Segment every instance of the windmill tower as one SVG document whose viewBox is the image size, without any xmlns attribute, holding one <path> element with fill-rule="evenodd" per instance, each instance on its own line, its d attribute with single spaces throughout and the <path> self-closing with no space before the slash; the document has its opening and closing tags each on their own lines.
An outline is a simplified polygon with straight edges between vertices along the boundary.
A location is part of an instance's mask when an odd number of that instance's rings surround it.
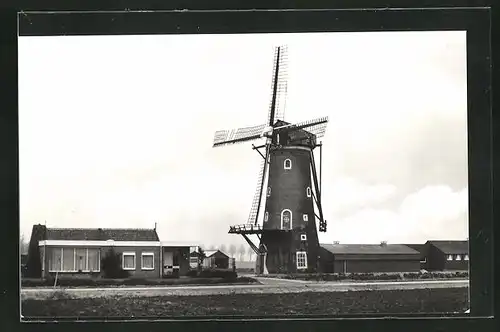
<svg viewBox="0 0 500 332">
<path fill-rule="evenodd" d="M 285 121 L 284 116 L 287 87 L 287 46 L 275 47 L 272 83 L 272 95 L 267 120 L 264 124 L 235 130 L 222 130 L 215 133 L 213 147 L 221 146 L 255 140 L 266 139 L 265 143 L 259 146 L 252 145 L 262 158 L 256 191 L 247 223 L 230 227 L 229 233 L 242 235 L 258 256 L 256 272 L 261 273 L 290 273 L 312 271 L 317 271 L 319 243 L 316 222 L 320 232 L 326 232 L 326 222 L 323 217 L 321 202 L 321 144 L 316 141 L 325 134 L 328 117 L 321 118 L 293 124 Z M 316 147 L 320 147 L 320 174 L 319 180 L 313 151 Z M 249 235 L 256 235 L 260 243 L 256 245 L 250 240 Z"/>
</svg>

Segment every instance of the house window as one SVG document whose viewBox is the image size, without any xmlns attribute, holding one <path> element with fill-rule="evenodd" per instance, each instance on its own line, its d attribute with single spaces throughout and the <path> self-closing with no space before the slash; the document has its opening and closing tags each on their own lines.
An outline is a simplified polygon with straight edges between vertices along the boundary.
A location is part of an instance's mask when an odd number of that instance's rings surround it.
<svg viewBox="0 0 500 332">
<path fill-rule="evenodd" d="M 455 260 L 460 261 L 461 259 L 461 255 L 456 255 L 455 258 Z"/>
<path fill-rule="evenodd" d="M 267 222 L 268 221 L 268 217 L 269 215 L 267 211 L 266 210 L 264 217 L 264 221 Z"/>
<path fill-rule="evenodd" d="M 99 249 L 75 248 L 66 247 L 64 248 L 52 248 L 49 258 L 49 272 L 100 272 L 100 253 Z"/>
<path fill-rule="evenodd" d="M 62 269 L 63 249 L 61 248 L 52 248 L 48 251 L 50 252 L 49 261 L 49 272 L 54 272 L 61 271 Z"/>
<path fill-rule="evenodd" d="M 292 165 L 291 161 L 290 159 L 286 159 L 284 162 L 284 169 L 288 169 L 287 170 L 291 169 Z"/>
<path fill-rule="evenodd" d="M 447 260 L 450 261 L 454 260 L 453 259 L 453 255 L 448 255 L 448 256 Z"/>
<path fill-rule="evenodd" d="M 307 214 L 303 214 L 303 221 L 308 221 L 308 215 Z"/>
<path fill-rule="evenodd" d="M 464 260 L 467 261 L 469 260 L 469 257 L 466 253 L 464 256 Z"/>
<path fill-rule="evenodd" d="M 75 258 L 74 256 L 75 252 L 74 248 L 62 248 L 62 271 L 75 271 Z"/>
<path fill-rule="evenodd" d="M 154 270 L 154 253 L 150 252 L 146 253 L 147 252 L 143 252 L 142 255 L 141 269 L 144 270 Z"/>
<path fill-rule="evenodd" d="M 307 253 L 304 251 L 300 251 L 296 253 L 296 257 L 297 269 L 307 269 Z"/>
<path fill-rule="evenodd" d="M 306 234 L 301 234 L 301 241 L 306 241 L 307 239 L 307 238 Z"/>
<path fill-rule="evenodd" d="M 83 248 L 79 248 L 75 249 L 75 257 L 76 263 L 75 261 L 77 271 L 86 271 L 87 269 L 87 249 Z"/>
<path fill-rule="evenodd" d="M 123 270 L 135 270 L 136 266 L 135 258 L 135 252 L 124 252 L 122 262 L 123 260 Z"/>
<path fill-rule="evenodd" d="M 267 190 L 267 197 L 270 197 L 271 195 L 271 187 L 268 187 Z"/>
<path fill-rule="evenodd" d="M 312 195 L 311 190 L 311 189 L 312 188 L 308 187 L 306 189 L 306 194 L 309 199 Z"/>
<path fill-rule="evenodd" d="M 290 210 L 288 209 L 284 209 L 281 213 L 281 228 L 285 230 L 289 230 L 292 229 L 292 214 Z"/>
</svg>

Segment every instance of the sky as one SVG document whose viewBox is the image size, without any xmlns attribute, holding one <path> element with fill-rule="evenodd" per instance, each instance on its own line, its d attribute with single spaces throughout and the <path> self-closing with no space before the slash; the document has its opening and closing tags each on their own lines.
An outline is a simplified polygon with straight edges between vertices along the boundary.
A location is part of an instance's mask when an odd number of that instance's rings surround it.
<svg viewBox="0 0 500 332">
<path fill-rule="evenodd" d="M 229 225 L 246 223 L 254 194 L 261 158 L 250 146 L 262 141 L 212 148 L 213 136 L 216 130 L 265 124 L 269 107 L 274 46 L 288 44 L 288 89 L 285 120 L 292 123 L 324 116 L 330 117 L 326 133 L 323 139 L 322 204 L 329 231 L 319 234 L 320 242 L 363 243 L 422 243 L 430 239 L 463 240 L 468 237 L 466 34 L 462 31 L 436 32 L 386 32 L 231 35 L 177 35 L 19 37 L 19 111 L 20 231 L 29 239 L 33 223 L 45 223 L 49 227 L 153 228 L 156 221 L 159 237 L 165 241 L 190 241 L 207 246 L 245 243 L 241 236 L 228 234 Z"/>
</svg>

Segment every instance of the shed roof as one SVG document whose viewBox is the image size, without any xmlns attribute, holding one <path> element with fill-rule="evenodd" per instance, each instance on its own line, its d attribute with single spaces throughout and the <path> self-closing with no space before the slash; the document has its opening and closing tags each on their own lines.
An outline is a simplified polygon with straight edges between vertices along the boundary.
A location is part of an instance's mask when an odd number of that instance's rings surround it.
<svg viewBox="0 0 500 332">
<path fill-rule="evenodd" d="M 441 251 L 446 254 L 467 254 L 469 251 L 469 245 L 468 241 L 456 241 L 450 240 L 446 241 L 430 240 L 432 241 L 428 241 L 428 243 L 439 249 Z"/>
<path fill-rule="evenodd" d="M 411 248 L 405 245 L 397 244 L 388 244 L 384 245 L 376 244 L 321 244 L 321 247 L 325 249 L 334 254 L 340 254 L 345 255 L 350 254 L 354 255 L 361 254 L 363 255 L 372 254 L 378 255 L 383 254 L 403 254 L 407 255 L 420 254 L 418 251 Z"/>
<path fill-rule="evenodd" d="M 205 253 L 205 255 L 207 258 L 217 253 L 218 252 L 219 252 L 224 255 L 228 257 L 230 256 L 226 254 L 220 250 L 206 250 Z"/>
<path fill-rule="evenodd" d="M 95 241 L 104 241 L 108 240 L 121 241 L 152 241 L 156 242 L 160 240 L 155 229 L 135 229 L 131 228 L 127 229 L 123 228 L 66 228 L 47 228 L 46 233 L 45 240 L 52 240 Z"/>
</svg>

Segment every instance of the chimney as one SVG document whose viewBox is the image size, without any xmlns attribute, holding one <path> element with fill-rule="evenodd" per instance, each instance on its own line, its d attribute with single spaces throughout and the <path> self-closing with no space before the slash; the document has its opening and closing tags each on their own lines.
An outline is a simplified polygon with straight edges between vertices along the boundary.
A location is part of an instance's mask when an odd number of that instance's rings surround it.
<svg viewBox="0 0 500 332">
<path fill-rule="evenodd" d="M 155 222 L 154 227 L 155 232 L 157 228 L 157 222 Z"/>
</svg>

